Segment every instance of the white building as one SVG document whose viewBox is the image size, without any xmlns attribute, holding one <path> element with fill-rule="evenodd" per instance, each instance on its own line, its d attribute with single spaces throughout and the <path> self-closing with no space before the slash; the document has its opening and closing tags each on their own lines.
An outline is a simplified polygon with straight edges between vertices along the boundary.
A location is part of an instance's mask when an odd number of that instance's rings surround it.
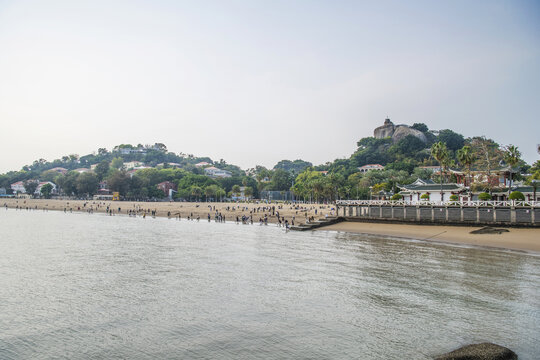
<svg viewBox="0 0 540 360">
<path fill-rule="evenodd" d="M 15 193 L 26 193 L 26 190 L 24 186 L 23 181 L 18 181 L 18 182 L 11 184 L 11 188 L 14 194 Z"/>
<path fill-rule="evenodd" d="M 145 164 L 139 161 L 129 161 L 131 162 L 126 162 L 123 164 L 123 168 L 126 170 L 128 170 L 140 167 L 144 165 Z"/>
<path fill-rule="evenodd" d="M 359 167 L 358 170 L 363 173 L 373 170 L 384 170 L 384 166 L 383 166 L 379 164 L 366 164 L 366 165 Z"/>
<path fill-rule="evenodd" d="M 219 169 L 215 167 L 208 167 L 204 169 L 206 175 L 212 178 L 227 178 L 232 177 L 232 173 L 226 170 Z"/>
<path fill-rule="evenodd" d="M 416 181 L 411 184 L 405 185 L 397 185 L 402 191 L 398 192 L 403 196 L 403 201 L 413 204 L 421 203 L 424 201 L 441 202 L 439 201 L 447 202 L 451 200 L 450 197 L 453 195 L 457 195 L 461 198 L 466 195 L 467 190 L 463 185 L 454 183 L 450 184 L 437 184 L 430 180 L 417 179 Z M 422 199 L 423 194 L 429 198 L 427 199 Z M 440 198 L 442 193 L 442 199 Z"/>
</svg>

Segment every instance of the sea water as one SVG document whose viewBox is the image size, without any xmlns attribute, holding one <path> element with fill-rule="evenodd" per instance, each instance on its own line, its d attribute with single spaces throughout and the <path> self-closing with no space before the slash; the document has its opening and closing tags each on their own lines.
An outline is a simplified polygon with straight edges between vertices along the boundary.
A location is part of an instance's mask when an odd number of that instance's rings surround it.
<svg viewBox="0 0 540 360">
<path fill-rule="evenodd" d="M 522 359 L 537 359 L 540 353 L 540 257 L 534 254 L 334 232 L 288 232 L 274 225 L 263 226 L 156 218 L 0 209 L 0 359 L 179 359 L 428 359 L 466 344 L 489 341 L 512 348 Z"/>
</svg>

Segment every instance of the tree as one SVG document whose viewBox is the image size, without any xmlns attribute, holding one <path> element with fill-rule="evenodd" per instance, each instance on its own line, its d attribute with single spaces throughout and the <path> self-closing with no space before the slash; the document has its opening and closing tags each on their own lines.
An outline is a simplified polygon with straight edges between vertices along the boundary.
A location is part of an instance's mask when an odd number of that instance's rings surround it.
<svg viewBox="0 0 540 360">
<path fill-rule="evenodd" d="M 518 191 L 512 191 L 509 196 L 509 200 L 524 201 L 525 199 L 525 197 L 523 193 Z"/>
<path fill-rule="evenodd" d="M 464 137 L 460 134 L 454 132 L 454 131 L 447 129 L 440 131 L 437 140 L 446 144 L 446 145 L 449 150 L 456 151 L 464 146 L 464 141 L 465 143 Z"/>
<path fill-rule="evenodd" d="M 483 192 L 478 195 L 478 199 L 482 201 L 487 201 L 492 200 L 492 198 L 491 194 L 484 192 Z"/>
<path fill-rule="evenodd" d="M 476 158 L 475 165 L 477 168 L 481 168 L 486 169 L 487 175 L 489 192 L 491 195 L 492 191 L 491 171 L 495 165 L 500 163 L 503 159 L 503 154 L 500 150 L 498 144 L 492 140 L 484 137 L 475 137 L 471 139 L 471 148 L 472 148 Z"/>
<path fill-rule="evenodd" d="M 98 151 L 98 155 L 103 156 L 107 155 L 108 154 L 108 150 L 105 148 L 99 148 Z"/>
<path fill-rule="evenodd" d="M 47 199 L 48 199 L 52 196 L 51 195 L 53 188 L 53 187 L 50 183 L 46 183 L 48 184 L 43 185 L 40 190 L 42 195 L 43 196 Z"/>
<path fill-rule="evenodd" d="M 91 172 L 83 173 L 77 178 L 76 185 L 77 193 L 80 195 L 86 195 L 90 196 L 94 195 L 97 191 L 98 186 L 99 182 L 97 175 Z"/>
<path fill-rule="evenodd" d="M 537 199 L 536 195 L 537 191 L 538 183 L 540 183 L 540 169 L 538 170 L 536 170 L 532 175 L 527 178 L 526 182 L 527 184 L 532 186 L 533 188 L 533 201 L 536 201 Z"/>
<path fill-rule="evenodd" d="M 234 185 L 233 187 L 232 185 L 232 190 L 231 190 L 234 196 L 239 196 L 240 192 L 241 194 L 240 186 L 238 185 Z"/>
<path fill-rule="evenodd" d="M 23 182 L 23 185 L 27 194 L 33 197 L 36 190 L 39 184 L 37 181 L 33 180 L 28 180 Z"/>
<path fill-rule="evenodd" d="M 471 167 L 475 160 L 475 156 L 470 146 L 464 146 L 464 147 L 458 150 L 457 153 L 457 158 L 460 163 L 467 168 L 468 177 L 469 189 L 470 194 L 471 192 L 471 187 L 472 183 L 471 178 Z"/>
<path fill-rule="evenodd" d="M 504 161 L 508 164 L 510 168 L 509 170 L 510 174 L 509 194 L 510 196 L 512 185 L 512 177 L 513 169 L 519 162 L 521 157 L 521 153 L 516 146 L 512 145 L 510 145 L 505 148 L 504 153 Z"/>
<path fill-rule="evenodd" d="M 449 154 L 446 146 L 447 145 L 440 141 L 432 145 L 431 150 L 431 154 L 433 158 L 439 162 L 441 169 L 440 183 L 441 187 L 441 203 L 444 199 L 443 188 L 443 169 L 448 163 Z"/>
<path fill-rule="evenodd" d="M 278 169 L 274 171 L 271 182 L 271 189 L 277 191 L 285 191 L 289 190 L 292 184 L 292 178 L 290 173 L 285 170 L 281 169 Z"/>
<path fill-rule="evenodd" d="M 124 171 L 115 171 L 112 175 L 107 178 L 107 184 L 110 190 L 117 192 L 124 196 L 126 195 L 129 190 L 130 180 L 129 175 Z"/>
<path fill-rule="evenodd" d="M 426 124 L 422 123 L 415 123 L 410 127 L 412 128 L 420 131 L 424 133 L 428 132 L 429 130 Z"/>
<path fill-rule="evenodd" d="M 96 166 L 94 171 L 100 181 L 103 180 L 103 179 L 109 170 L 109 162 L 105 160 L 103 160 Z"/>
<path fill-rule="evenodd" d="M 116 169 L 120 169 L 123 165 L 123 159 L 120 157 L 115 157 L 111 162 L 110 167 Z"/>
<path fill-rule="evenodd" d="M 206 199 L 207 203 L 208 201 L 208 199 L 212 197 L 216 194 L 217 189 L 217 185 L 209 185 L 204 188 L 204 192 Z"/>
<path fill-rule="evenodd" d="M 245 188 L 244 193 L 244 194 L 248 199 L 252 197 L 253 195 L 253 188 L 248 186 L 248 187 Z"/>
<path fill-rule="evenodd" d="M 191 186 L 191 195 L 195 197 L 197 201 L 199 200 L 201 196 L 203 191 L 201 187 L 196 185 L 192 185 L 194 186 Z"/>
</svg>

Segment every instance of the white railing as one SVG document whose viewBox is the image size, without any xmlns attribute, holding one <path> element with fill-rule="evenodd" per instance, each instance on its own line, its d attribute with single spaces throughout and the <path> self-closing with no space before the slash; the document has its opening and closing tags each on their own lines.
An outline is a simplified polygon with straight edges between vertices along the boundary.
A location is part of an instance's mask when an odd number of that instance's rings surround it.
<svg viewBox="0 0 540 360">
<path fill-rule="evenodd" d="M 540 207 L 540 201 L 517 201 L 513 200 L 509 201 L 421 201 L 410 201 L 398 200 L 394 201 L 388 200 L 338 200 L 336 203 L 337 206 L 418 206 L 446 206 L 481 207 Z"/>
</svg>

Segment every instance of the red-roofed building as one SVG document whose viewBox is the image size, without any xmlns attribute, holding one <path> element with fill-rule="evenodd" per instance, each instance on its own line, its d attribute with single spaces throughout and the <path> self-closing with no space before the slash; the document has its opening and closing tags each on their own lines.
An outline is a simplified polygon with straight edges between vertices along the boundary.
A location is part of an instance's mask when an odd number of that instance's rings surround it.
<svg viewBox="0 0 540 360">
<path fill-rule="evenodd" d="M 169 194 L 169 190 L 173 190 L 176 191 L 177 187 L 175 183 L 169 181 L 165 181 L 156 185 L 159 190 L 163 191 L 166 196 L 170 195 Z"/>
</svg>

